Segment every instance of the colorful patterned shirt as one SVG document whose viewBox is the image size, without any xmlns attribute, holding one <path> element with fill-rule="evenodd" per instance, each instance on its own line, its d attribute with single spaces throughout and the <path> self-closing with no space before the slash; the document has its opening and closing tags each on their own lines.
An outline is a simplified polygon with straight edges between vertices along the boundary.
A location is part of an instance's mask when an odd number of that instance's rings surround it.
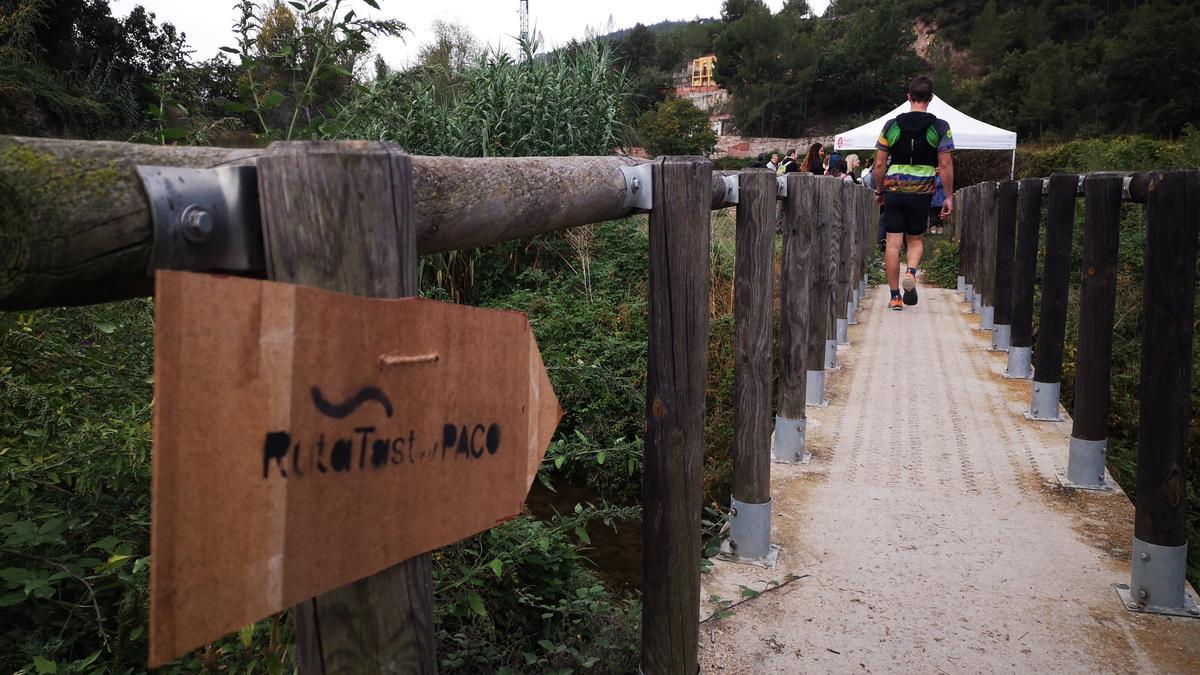
<svg viewBox="0 0 1200 675">
<path fill-rule="evenodd" d="M 883 190 L 893 192 L 911 194 L 933 194 L 936 190 L 935 178 L 936 166 L 923 164 L 906 164 L 892 163 L 887 170 L 884 182 Z M 954 147 L 953 138 L 948 122 L 935 118 L 933 123 L 925 129 L 925 139 L 931 148 L 936 148 L 938 154 L 952 151 Z M 891 153 L 893 147 L 900 138 L 901 129 L 897 118 L 893 118 L 886 123 L 876 145 L 877 150 Z"/>
</svg>

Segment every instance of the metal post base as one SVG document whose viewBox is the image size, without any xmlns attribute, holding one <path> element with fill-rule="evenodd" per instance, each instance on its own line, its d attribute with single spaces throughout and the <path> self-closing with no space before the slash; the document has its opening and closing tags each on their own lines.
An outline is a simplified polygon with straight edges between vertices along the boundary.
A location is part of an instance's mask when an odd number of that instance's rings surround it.
<svg viewBox="0 0 1200 675">
<path fill-rule="evenodd" d="M 840 369 L 837 357 L 837 349 L 838 339 L 826 340 L 825 361 L 824 367 L 826 371 L 831 371 Z"/>
<path fill-rule="evenodd" d="M 966 290 L 965 276 L 957 275 L 956 292 L 960 294 L 964 294 Z"/>
<path fill-rule="evenodd" d="M 1106 477 L 1106 458 L 1107 440 L 1091 441 L 1081 439 L 1071 436 L 1069 440 L 1069 456 L 1067 475 L 1057 475 L 1061 487 L 1101 491 L 1112 491 L 1115 485 Z"/>
<path fill-rule="evenodd" d="M 1011 325 L 1003 324 L 994 325 L 991 349 L 993 351 L 1009 351 L 1011 344 Z"/>
<path fill-rule="evenodd" d="M 1010 346 L 1007 367 L 1005 371 L 1005 377 L 1011 379 L 1029 379 L 1032 375 L 1032 347 L 1014 347 Z"/>
<path fill-rule="evenodd" d="M 849 319 L 837 319 L 836 330 L 836 338 L 835 345 L 848 345 L 848 331 Z"/>
<path fill-rule="evenodd" d="M 981 300 L 979 296 L 969 284 L 968 286 L 968 291 L 970 295 L 969 301 L 971 305 L 969 312 L 975 314 L 980 313 L 980 304 Z"/>
<path fill-rule="evenodd" d="M 860 288 L 859 292 L 860 300 L 864 298 L 868 291 L 869 277 L 865 274 L 860 282 L 859 288 Z"/>
<path fill-rule="evenodd" d="M 805 443 L 806 425 L 806 419 L 794 420 L 776 416 L 774 439 L 772 449 L 772 460 L 778 463 L 789 464 L 808 464 L 811 460 L 811 454 L 806 449 Z"/>
<path fill-rule="evenodd" d="M 825 407 L 829 404 L 824 395 L 825 387 L 825 370 L 808 370 L 806 373 L 806 406 Z"/>
<path fill-rule="evenodd" d="M 858 323 L 856 316 L 856 313 L 858 309 L 858 304 L 856 300 L 847 303 L 847 307 L 848 325 L 857 325 Z M 848 344 L 848 340 L 847 342 L 843 344 Z"/>
<path fill-rule="evenodd" d="M 1047 383 L 1034 380 L 1032 384 L 1031 409 L 1024 414 L 1027 420 L 1037 421 L 1061 422 L 1063 418 L 1060 412 L 1060 382 Z"/>
<path fill-rule="evenodd" d="M 1133 537 L 1131 584 L 1116 584 L 1116 589 L 1125 607 L 1131 611 L 1195 618 L 1200 618 L 1200 606 L 1189 590 L 1186 582 L 1187 544 L 1173 547 L 1155 545 Z"/>
<path fill-rule="evenodd" d="M 722 543 L 720 557 L 730 561 L 770 568 L 775 566 L 778 558 L 780 546 L 770 544 L 771 520 L 771 501 L 761 504 L 750 504 L 741 502 L 731 497 L 730 536 Z"/>
<path fill-rule="evenodd" d="M 994 306 L 981 306 L 980 311 L 981 318 L 979 328 L 982 330 L 993 330 L 995 326 L 994 319 Z"/>
</svg>

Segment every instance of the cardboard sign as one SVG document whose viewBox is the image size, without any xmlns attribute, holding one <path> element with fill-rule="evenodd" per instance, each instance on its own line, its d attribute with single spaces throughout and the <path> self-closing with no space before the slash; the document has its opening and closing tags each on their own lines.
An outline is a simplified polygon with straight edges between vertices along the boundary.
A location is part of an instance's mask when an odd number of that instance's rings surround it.
<svg viewBox="0 0 1200 675">
<path fill-rule="evenodd" d="M 160 270 L 157 276 L 156 345 L 153 469 L 150 666 L 157 665 L 308 598 L 361 579 L 414 556 L 481 532 L 518 514 L 562 414 L 524 314 L 451 305 L 420 299 L 369 299 L 277 283 Z"/>
</svg>

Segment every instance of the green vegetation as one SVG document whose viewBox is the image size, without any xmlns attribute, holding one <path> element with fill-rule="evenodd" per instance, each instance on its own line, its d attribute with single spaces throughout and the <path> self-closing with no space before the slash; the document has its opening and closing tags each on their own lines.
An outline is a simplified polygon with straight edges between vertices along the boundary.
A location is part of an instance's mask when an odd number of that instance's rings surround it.
<svg viewBox="0 0 1200 675">
<path fill-rule="evenodd" d="M 902 100 L 908 80 L 919 72 L 933 73 L 939 94 L 961 110 L 1030 138 L 1117 133 L 1179 134 L 1186 124 L 1200 118 L 1200 95 L 1192 84 L 1200 79 L 1200 63 L 1192 57 L 1191 36 L 1200 31 L 1200 12 L 1194 2 L 1171 0 L 1098 2 L 1034 0 L 836 0 L 821 17 L 813 14 L 806 0 L 789 0 L 773 15 L 763 0 L 725 0 L 720 19 L 641 27 L 611 38 L 637 86 L 639 109 L 649 109 L 669 84 L 669 74 L 686 66 L 686 60 L 709 52 L 717 55 L 716 79 L 733 94 L 732 112 L 737 125 L 746 135 L 799 136 L 865 122 Z"/>
<path fill-rule="evenodd" d="M 1200 134 L 1184 124 L 1197 118 L 1196 63 L 1180 46 L 1197 13 L 1185 3 L 1007 3 L 1004 8 L 978 0 L 842 0 L 816 18 L 802 0 L 791 0 L 774 16 L 757 0 L 726 1 L 722 18 L 645 27 L 536 57 L 534 44 L 515 57 L 483 50 L 461 27 L 442 23 L 413 68 L 397 72 L 370 58 L 371 39 L 404 31 L 401 22 L 374 22 L 352 13 L 376 2 L 237 2 L 242 14 L 226 52 L 205 62 L 188 61 L 181 35 L 142 10 L 116 20 L 104 0 L 0 0 L 0 132 L 175 143 L 260 145 L 283 137 L 396 141 L 411 152 L 463 156 L 606 154 L 629 139 L 633 122 L 654 152 L 704 152 L 713 144 L 702 114 L 664 95 L 673 73 L 691 57 L 716 50 L 719 77 L 736 95 L 734 113 L 745 131 L 795 135 L 854 113 L 864 117 L 897 101 L 910 74 L 931 68 L 958 105 L 1029 134 L 1138 131 L 1179 136 L 1174 142 L 1133 136 L 1041 146 L 1020 154 L 1023 172 L 1189 166 L 1200 163 Z M 594 496 L 547 520 L 525 515 L 435 554 L 436 632 L 444 672 L 619 672 L 636 666 L 638 599 L 610 588 L 596 572 L 590 538 L 603 527 L 630 527 L 641 482 L 646 350 L 646 222 L 639 217 L 482 249 L 423 259 L 423 293 L 429 297 L 527 312 L 566 414 L 538 476 L 543 485 L 584 487 Z M 145 669 L 154 304 L 141 300 L 94 307 L 0 314 L 0 584 L 0 671 L 25 673 L 128 673 Z M 733 358 L 731 213 L 714 213 L 705 453 L 706 538 L 720 526 L 730 472 Z M 1130 492 L 1136 436 L 1141 258 L 1145 227 L 1140 208 L 1130 207 L 1124 217 L 1113 389 L 1113 471 Z M 285 611 L 178 661 L 165 672 L 280 673 L 293 667 L 292 627 Z M 908 51 L 914 15 L 937 21 L 940 28 L 924 61 Z M 945 241 L 931 252 L 930 271 L 953 282 L 958 256 Z M 1200 503 L 1192 490 L 1193 532 L 1200 526 Z M 1200 582 L 1200 558 L 1194 557 L 1190 574 Z"/>
<path fill-rule="evenodd" d="M 700 110 L 687 99 L 671 98 L 662 102 L 654 109 L 642 114 L 638 121 L 637 132 L 643 147 L 652 155 L 706 155 L 711 153 L 716 143 L 716 136 L 709 124 L 707 114 Z"/>
</svg>

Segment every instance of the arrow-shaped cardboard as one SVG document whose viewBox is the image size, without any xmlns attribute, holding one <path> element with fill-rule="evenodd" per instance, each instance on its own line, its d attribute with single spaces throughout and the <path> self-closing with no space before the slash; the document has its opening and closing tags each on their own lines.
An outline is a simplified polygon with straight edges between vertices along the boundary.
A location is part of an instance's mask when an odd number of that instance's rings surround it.
<svg viewBox="0 0 1200 675">
<path fill-rule="evenodd" d="M 369 299 L 285 284 L 160 270 L 157 277 L 155 394 L 153 468 L 150 666 L 155 666 L 305 599 L 369 576 L 411 557 L 480 532 L 518 515 L 561 414 L 528 323 L 522 313 L 465 307 L 418 299 Z"/>
</svg>

